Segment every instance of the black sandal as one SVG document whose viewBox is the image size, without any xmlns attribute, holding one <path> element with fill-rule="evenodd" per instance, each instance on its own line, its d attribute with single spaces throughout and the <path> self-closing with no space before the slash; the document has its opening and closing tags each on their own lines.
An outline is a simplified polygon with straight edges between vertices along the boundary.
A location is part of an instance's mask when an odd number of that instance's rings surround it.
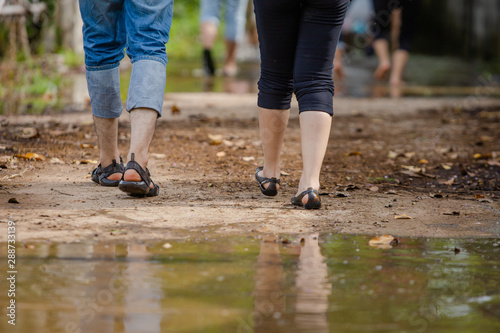
<svg viewBox="0 0 500 333">
<path fill-rule="evenodd" d="M 318 192 L 311 187 L 297 196 L 292 197 L 291 201 L 292 205 L 299 206 L 304 206 L 305 209 L 319 209 L 321 206 L 321 200 Z M 305 206 L 302 202 L 302 200 L 305 195 L 308 195 L 308 200 Z"/>
<path fill-rule="evenodd" d="M 280 179 L 274 178 L 276 177 L 268 178 L 259 176 L 258 173 L 263 170 L 263 167 L 258 167 L 255 174 L 255 178 L 259 184 L 260 189 L 263 194 L 267 196 L 276 196 L 278 192 L 276 185 L 276 184 L 280 184 Z M 267 189 L 262 185 L 269 183 Z"/>
<path fill-rule="evenodd" d="M 97 165 L 99 166 L 93 170 L 91 174 L 91 180 L 94 182 L 103 186 L 115 187 L 119 185 L 120 180 L 110 180 L 106 177 L 116 173 L 121 173 L 123 176 L 124 170 L 124 166 L 121 156 L 119 165 L 114 158 L 112 161 L 112 164 L 108 165 L 109 166 L 103 168 L 101 164 Z"/>
<path fill-rule="evenodd" d="M 141 177 L 142 181 L 126 181 L 122 179 L 119 183 L 118 187 L 122 191 L 127 193 L 131 196 L 140 197 L 151 197 L 159 195 L 159 186 L 157 185 L 151 180 L 150 175 L 148 168 L 147 167 L 145 171 L 134 159 L 135 155 L 133 152 L 131 155 L 131 160 L 127 164 L 125 171 L 132 169 L 136 171 Z M 153 188 L 150 188 L 150 184 L 154 184 Z"/>
</svg>

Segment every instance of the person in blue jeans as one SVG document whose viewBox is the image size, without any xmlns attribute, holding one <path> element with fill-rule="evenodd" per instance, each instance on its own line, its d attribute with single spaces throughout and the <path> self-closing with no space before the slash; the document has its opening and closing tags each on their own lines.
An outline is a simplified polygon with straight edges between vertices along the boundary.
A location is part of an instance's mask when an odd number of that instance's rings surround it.
<svg viewBox="0 0 500 333">
<path fill-rule="evenodd" d="M 219 14 L 221 7 L 221 3 L 225 2 L 225 54 L 224 63 L 222 69 L 223 75 L 228 76 L 234 76 L 237 74 L 236 53 L 238 43 L 244 34 L 246 19 L 246 15 L 248 0 L 200 0 L 200 17 L 201 27 L 200 25 L 201 40 L 203 48 L 203 63 L 205 74 L 211 76 L 215 75 L 215 66 L 211 51 L 217 37 L 218 27 L 220 23 Z"/>
<path fill-rule="evenodd" d="M 86 76 L 95 128 L 100 150 L 100 164 L 92 173 L 91 180 L 103 186 L 115 186 L 132 196 L 155 196 L 159 194 L 159 187 L 151 180 L 148 168 L 148 150 L 154 133 L 157 118 L 161 116 L 165 89 L 167 57 L 165 45 L 168 41 L 173 12 L 173 0 L 150 0 L 146 1 L 134 0 L 79 0 L 83 26 Z M 124 166 L 118 150 L 118 119 L 122 112 L 123 107 L 120 95 L 119 63 L 124 57 L 125 50 L 132 63 L 132 70 L 125 109 L 130 113 L 131 137 L 126 167 Z"/>
<path fill-rule="evenodd" d="M 303 167 L 302 174 L 296 194 L 291 200 L 293 205 L 304 206 L 307 210 L 320 208 L 321 202 L 318 192 L 320 186 L 319 177 L 328 142 L 333 112 L 333 99 L 334 89 L 332 74 L 334 55 L 348 5 L 350 0 L 254 0 L 257 28 L 259 37 L 261 58 L 261 74 L 258 86 L 259 123 L 264 157 L 264 165 L 256 170 L 255 177 L 264 195 L 273 196 L 277 195 L 279 189 L 280 157 L 285 131 L 289 117 L 291 96 L 295 93 L 299 106 Z"/>
</svg>

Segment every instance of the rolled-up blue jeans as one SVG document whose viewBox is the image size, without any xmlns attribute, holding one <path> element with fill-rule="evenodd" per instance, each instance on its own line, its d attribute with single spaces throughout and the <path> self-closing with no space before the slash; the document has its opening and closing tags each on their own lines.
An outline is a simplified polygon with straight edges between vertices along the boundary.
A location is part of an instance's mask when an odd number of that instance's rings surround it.
<svg viewBox="0 0 500 333">
<path fill-rule="evenodd" d="M 166 78 L 166 65 L 168 61 L 165 46 L 168 41 L 173 13 L 173 0 L 80 0 L 79 4 L 83 22 L 83 32 L 87 81 L 93 115 L 103 118 L 116 118 L 120 116 L 123 108 L 120 96 L 119 62 L 124 58 L 125 50 L 133 65 L 125 110 L 130 111 L 136 108 L 148 108 L 156 110 L 161 117 Z"/>
</svg>

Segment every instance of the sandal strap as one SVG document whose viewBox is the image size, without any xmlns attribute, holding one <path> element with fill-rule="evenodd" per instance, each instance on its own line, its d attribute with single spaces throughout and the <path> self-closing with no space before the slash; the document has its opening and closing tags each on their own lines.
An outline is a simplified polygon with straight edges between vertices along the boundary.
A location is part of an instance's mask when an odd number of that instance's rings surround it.
<svg viewBox="0 0 500 333">
<path fill-rule="evenodd" d="M 145 170 L 141 167 L 139 163 L 137 163 L 134 159 L 136 154 L 132 153 L 131 154 L 131 160 L 129 161 L 128 162 L 126 166 L 125 171 L 131 169 L 135 170 L 141 177 L 141 178 L 148 186 L 150 185 L 152 181 L 150 177 L 150 173 L 147 167 Z"/>
<path fill-rule="evenodd" d="M 308 189 L 302 192 L 297 196 L 294 196 L 291 201 L 292 201 L 292 204 L 301 206 L 303 205 L 302 200 L 305 195 L 308 195 L 308 202 L 310 202 L 312 200 L 321 200 L 319 196 L 319 193 L 311 187 L 308 188 Z"/>
<path fill-rule="evenodd" d="M 122 173 L 124 172 L 124 168 L 122 159 L 120 156 L 120 164 L 117 163 L 116 159 L 113 159 L 111 164 L 106 167 L 103 168 L 102 165 L 99 165 L 98 168 L 100 167 L 100 177 L 105 178 L 106 178 L 112 174 L 117 173 Z"/>
<path fill-rule="evenodd" d="M 263 167 L 258 167 L 256 172 L 255 175 L 255 176 L 261 186 L 267 183 L 274 182 L 272 183 L 280 184 L 280 179 L 273 177 L 270 178 L 259 176 L 258 173 L 263 170 Z"/>
</svg>

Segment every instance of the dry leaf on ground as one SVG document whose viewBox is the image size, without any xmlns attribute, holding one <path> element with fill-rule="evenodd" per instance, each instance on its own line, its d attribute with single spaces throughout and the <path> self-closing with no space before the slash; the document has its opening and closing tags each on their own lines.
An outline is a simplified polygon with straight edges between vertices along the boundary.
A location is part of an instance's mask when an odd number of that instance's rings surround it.
<svg viewBox="0 0 500 333">
<path fill-rule="evenodd" d="M 399 215 L 395 216 L 395 219 L 411 219 L 413 218 L 405 214 L 401 214 L 403 215 Z"/>
<path fill-rule="evenodd" d="M 60 159 L 56 157 L 54 157 L 50 159 L 50 163 L 53 164 L 65 164 L 65 162 Z"/>
<path fill-rule="evenodd" d="M 44 161 L 45 160 L 45 156 L 39 154 L 33 153 L 29 153 L 25 154 L 18 154 L 14 156 L 16 157 L 24 159 L 40 161 Z"/>
<path fill-rule="evenodd" d="M 375 237 L 368 242 L 369 245 L 373 247 L 379 248 L 386 249 L 392 248 L 393 245 L 397 245 L 399 243 L 398 239 L 390 235 L 385 234 L 385 235 Z"/>
<path fill-rule="evenodd" d="M 208 134 L 209 143 L 212 145 L 219 145 L 223 142 L 223 138 L 222 135 L 216 135 Z"/>
</svg>

